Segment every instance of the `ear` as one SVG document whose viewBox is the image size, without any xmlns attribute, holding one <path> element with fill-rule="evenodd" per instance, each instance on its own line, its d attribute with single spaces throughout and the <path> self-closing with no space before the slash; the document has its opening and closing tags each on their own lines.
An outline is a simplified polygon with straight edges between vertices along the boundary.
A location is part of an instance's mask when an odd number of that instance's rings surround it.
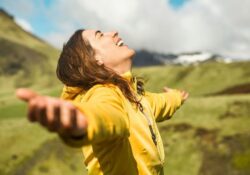
<svg viewBox="0 0 250 175">
<path fill-rule="evenodd" d="M 103 58 L 101 56 L 97 55 L 95 56 L 95 60 L 96 60 L 98 65 L 100 65 L 100 66 L 104 64 L 103 62 Z"/>
<path fill-rule="evenodd" d="M 100 66 L 104 64 L 102 60 L 100 59 L 96 59 L 98 65 Z"/>
</svg>

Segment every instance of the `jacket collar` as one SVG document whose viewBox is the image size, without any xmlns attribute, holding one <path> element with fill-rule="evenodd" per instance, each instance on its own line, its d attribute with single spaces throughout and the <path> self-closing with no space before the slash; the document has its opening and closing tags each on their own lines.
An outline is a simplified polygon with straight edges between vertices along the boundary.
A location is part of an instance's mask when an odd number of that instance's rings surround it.
<svg viewBox="0 0 250 175">
<path fill-rule="evenodd" d="M 78 87 L 76 87 L 64 86 L 63 89 L 61 96 L 61 98 L 65 99 L 66 100 L 72 100 L 76 98 L 79 93 L 83 93 L 85 91 L 82 88 Z M 122 74 L 120 75 L 127 80 L 128 80 L 129 83 L 133 90 L 137 93 L 137 82 L 136 78 L 132 75 L 131 71 L 129 71 Z"/>
<path fill-rule="evenodd" d="M 128 72 L 123 73 L 125 74 L 121 74 L 122 77 L 128 80 L 130 85 L 135 92 L 137 93 L 137 81 L 136 77 L 133 76 L 131 72 L 132 71 L 128 71 Z"/>
</svg>

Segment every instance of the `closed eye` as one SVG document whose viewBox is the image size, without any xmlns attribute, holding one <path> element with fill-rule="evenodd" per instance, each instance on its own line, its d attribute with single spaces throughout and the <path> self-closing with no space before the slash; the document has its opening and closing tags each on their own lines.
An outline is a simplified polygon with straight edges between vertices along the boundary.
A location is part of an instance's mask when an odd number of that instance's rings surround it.
<svg viewBox="0 0 250 175">
<path fill-rule="evenodd" d="M 95 32 L 95 37 L 98 37 L 99 38 L 103 36 L 103 33 L 102 32 L 98 30 L 98 31 Z"/>
<path fill-rule="evenodd" d="M 104 34 L 100 31 L 98 31 L 98 36 L 99 34 L 98 38 L 101 38 L 103 35 Z"/>
</svg>

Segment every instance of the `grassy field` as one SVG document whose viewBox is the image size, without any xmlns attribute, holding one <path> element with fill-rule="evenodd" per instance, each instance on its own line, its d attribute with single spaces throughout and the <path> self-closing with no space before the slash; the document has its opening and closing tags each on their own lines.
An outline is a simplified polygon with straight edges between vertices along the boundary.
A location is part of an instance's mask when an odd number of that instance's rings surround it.
<svg viewBox="0 0 250 175">
<path fill-rule="evenodd" d="M 37 85 L 40 87 L 32 87 L 36 89 L 42 88 L 51 87 L 59 83 L 56 79 L 55 72 L 55 68 L 57 60 L 59 55 L 59 51 L 44 41 L 30 33 L 25 31 L 21 27 L 17 25 L 12 17 L 0 10 L 0 66 L 0 97 L 2 100 L 2 96 L 9 96 L 6 94 L 13 94 L 13 91 L 18 87 Z"/>
<path fill-rule="evenodd" d="M 211 62 L 204 63 L 197 65 L 182 66 L 181 65 L 158 66 L 139 69 L 135 69 L 134 72 L 137 76 L 141 76 L 145 78 L 146 82 L 146 89 L 156 92 L 162 92 L 162 87 L 167 86 L 174 88 L 178 88 L 187 90 L 193 96 L 198 96 L 215 93 L 224 89 L 230 87 L 243 84 L 250 82 L 250 62 L 237 62 L 229 64 L 215 62 L 211 61 Z"/>
<path fill-rule="evenodd" d="M 165 169 L 166 174 L 184 175 L 185 174 L 193 175 L 202 174 L 208 174 L 215 175 L 224 174 L 228 175 L 233 174 L 250 174 L 250 159 L 249 155 L 250 147 L 250 136 L 249 132 L 250 118 L 249 116 L 250 112 L 250 95 L 236 95 L 234 96 L 204 97 L 198 97 L 190 98 L 183 107 L 176 114 L 172 119 L 159 125 L 162 135 L 164 141 L 167 158 Z"/>
<path fill-rule="evenodd" d="M 153 67 L 133 70 L 138 75 L 142 75 L 149 79 L 146 85 L 147 89 L 159 92 L 164 85 L 175 88 L 188 89 L 191 93 L 190 98 L 180 110 L 179 109 L 172 119 L 159 124 L 165 148 L 166 156 L 165 170 L 166 174 L 173 175 L 246 175 L 250 173 L 250 95 L 243 94 L 233 95 L 205 96 L 205 95 L 220 91 L 228 87 L 250 82 L 249 76 L 250 70 L 246 68 L 250 63 L 235 63 L 231 64 L 213 63 L 203 64 L 199 67 L 193 66 L 184 67 L 180 66 Z M 83 165 L 83 158 L 80 150 L 70 148 L 64 145 L 55 134 L 51 134 L 36 124 L 30 124 L 25 117 L 25 105 L 14 97 L 14 91 L 0 91 L 0 144 L 2 148 L 0 159 L 0 174 L 7 175 L 32 175 L 87 174 Z M 57 86 L 41 88 L 37 85 L 32 88 L 38 90 L 43 94 L 58 96 L 62 87 L 59 83 Z M 217 72 L 215 75 L 213 71 Z"/>
</svg>

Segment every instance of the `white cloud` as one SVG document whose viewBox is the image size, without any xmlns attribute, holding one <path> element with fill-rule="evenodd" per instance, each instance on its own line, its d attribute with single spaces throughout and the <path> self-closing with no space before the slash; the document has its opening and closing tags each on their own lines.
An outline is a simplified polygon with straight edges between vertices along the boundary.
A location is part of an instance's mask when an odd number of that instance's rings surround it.
<svg viewBox="0 0 250 175">
<path fill-rule="evenodd" d="M 15 18 L 15 22 L 25 30 L 29 32 L 33 32 L 33 29 L 30 23 L 24 19 L 19 18 Z"/>
<path fill-rule="evenodd" d="M 82 27 L 89 28 L 100 29 L 104 31 L 114 30 L 118 30 L 121 36 L 129 46 L 137 49 L 144 48 L 155 51 L 162 52 L 209 51 L 216 53 L 220 53 L 230 55 L 238 54 L 245 57 L 250 57 L 250 16 L 249 14 L 250 0 L 189 0 L 183 7 L 176 10 L 171 8 L 166 0 L 77 0 L 73 1 L 61 0 L 55 0 L 50 9 L 44 9 L 44 14 L 50 16 L 50 20 L 58 27 L 58 33 L 50 32 L 46 38 L 50 42 L 60 48 L 70 35 L 77 29 Z M 26 3 L 34 2 L 30 0 Z"/>
<path fill-rule="evenodd" d="M 5 0 L 1 0 L 0 3 L 1 6 L 6 10 L 13 15 L 15 15 L 17 17 L 22 16 L 22 18 L 28 18 L 33 15 L 36 11 L 37 9 L 37 5 L 36 7 L 33 0 L 21 0 L 15 1 Z"/>
<path fill-rule="evenodd" d="M 71 33 L 65 34 L 66 33 L 61 34 L 63 33 L 58 33 L 52 32 L 48 34 L 47 34 L 45 38 L 44 39 L 48 41 L 54 46 L 60 49 L 63 47 L 63 43 L 64 45 L 69 37 L 70 37 Z"/>
</svg>

